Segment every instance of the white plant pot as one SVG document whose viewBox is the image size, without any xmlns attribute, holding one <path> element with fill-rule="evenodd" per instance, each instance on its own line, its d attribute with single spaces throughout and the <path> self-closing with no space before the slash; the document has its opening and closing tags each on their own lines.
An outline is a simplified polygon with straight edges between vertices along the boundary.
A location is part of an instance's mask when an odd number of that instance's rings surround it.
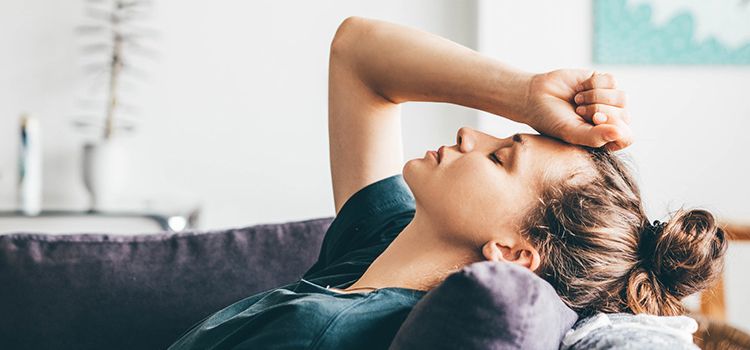
<svg viewBox="0 0 750 350">
<path fill-rule="evenodd" d="M 91 200 L 91 209 L 100 211 L 116 206 L 117 202 L 122 196 L 124 190 L 128 167 L 126 153 L 126 149 L 124 143 L 116 139 L 109 139 L 94 143 L 89 143 L 84 145 L 83 156 L 83 172 L 84 184 L 89 192 Z"/>
</svg>

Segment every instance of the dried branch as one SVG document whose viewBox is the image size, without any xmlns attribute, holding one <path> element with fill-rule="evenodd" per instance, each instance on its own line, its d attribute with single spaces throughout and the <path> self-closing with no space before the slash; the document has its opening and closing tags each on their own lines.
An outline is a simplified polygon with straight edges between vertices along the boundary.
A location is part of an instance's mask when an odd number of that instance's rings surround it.
<svg viewBox="0 0 750 350">
<path fill-rule="evenodd" d="M 78 26 L 75 30 L 80 35 L 100 38 L 95 41 L 82 47 L 83 53 L 89 55 L 107 52 L 109 57 L 105 62 L 97 62 L 86 64 L 83 70 L 100 74 L 107 73 L 106 104 L 103 127 L 103 137 L 107 139 L 111 138 L 116 128 L 116 117 L 123 112 L 128 113 L 137 109 L 133 107 L 122 104 L 120 94 L 122 87 L 125 73 L 132 78 L 145 78 L 147 74 L 128 62 L 128 57 L 135 56 L 155 57 L 157 52 L 141 42 L 154 34 L 147 28 L 133 24 L 149 16 L 149 11 L 153 3 L 148 0 L 87 0 L 86 16 L 99 24 Z"/>
</svg>

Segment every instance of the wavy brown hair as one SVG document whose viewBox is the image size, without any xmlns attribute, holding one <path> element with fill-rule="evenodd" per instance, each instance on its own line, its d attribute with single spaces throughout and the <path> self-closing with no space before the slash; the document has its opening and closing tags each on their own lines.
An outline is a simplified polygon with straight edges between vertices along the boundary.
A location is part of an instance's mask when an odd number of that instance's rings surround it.
<svg viewBox="0 0 750 350">
<path fill-rule="evenodd" d="M 530 209 L 523 225 L 525 235 L 543 258 L 536 272 L 553 286 L 566 304 L 581 315 L 589 315 L 596 312 L 626 312 L 662 315 L 678 315 L 684 313 L 680 299 L 710 286 L 721 273 L 727 244 L 724 232 L 718 225 L 713 215 L 705 210 L 679 210 L 665 223 L 650 223 L 641 202 L 639 189 L 629 169 L 619 157 L 609 151 L 585 147 L 595 170 L 545 185 L 537 205 Z"/>
</svg>

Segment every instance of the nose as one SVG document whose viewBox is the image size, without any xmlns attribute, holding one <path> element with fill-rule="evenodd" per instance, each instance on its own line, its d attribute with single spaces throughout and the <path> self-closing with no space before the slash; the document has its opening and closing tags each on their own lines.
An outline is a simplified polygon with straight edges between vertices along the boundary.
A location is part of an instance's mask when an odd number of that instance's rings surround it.
<svg viewBox="0 0 750 350">
<path fill-rule="evenodd" d="M 457 133 L 457 143 L 459 150 L 463 153 L 468 153 L 472 151 L 476 143 L 477 134 L 475 130 L 471 128 L 467 127 L 461 127 Z"/>
</svg>

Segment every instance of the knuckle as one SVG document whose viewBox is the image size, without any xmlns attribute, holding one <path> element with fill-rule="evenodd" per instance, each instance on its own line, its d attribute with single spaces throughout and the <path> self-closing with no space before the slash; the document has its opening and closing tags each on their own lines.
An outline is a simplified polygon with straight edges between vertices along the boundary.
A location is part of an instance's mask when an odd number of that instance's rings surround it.
<svg viewBox="0 0 750 350">
<path fill-rule="evenodd" d="M 585 107 L 585 111 L 584 115 L 590 117 L 595 113 L 595 109 L 593 105 L 588 105 Z"/>
<path fill-rule="evenodd" d="M 597 87 L 601 86 L 603 82 L 603 78 L 601 74 L 598 73 L 593 76 L 592 75 L 591 82 L 593 87 Z"/>
<path fill-rule="evenodd" d="M 590 90 L 581 94 L 583 99 L 583 103 L 589 104 L 590 103 L 595 99 L 595 90 Z"/>
<path fill-rule="evenodd" d="M 587 105 L 582 108 L 584 108 L 584 112 L 583 114 L 584 116 L 588 116 L 594 113 L 593 111 L 593 107 L 591 105 Z"/>
<path fill-rule="evenodd" d="M 591 102 L 597 103 L 607 102 L 607 97 L 605 93 L 603 91 L 599 90 L 594 90 L 593 97 L 593 101 Z"/>
<path fill-rule="evenodd" d="M 585 116 L 586 115 L 590 113 L 590 106 L 586 105 L 580 105 L 580 106 L 576 108 L 580 108 L 581 113 L 580 114 Z"/>
<path fill-rule="evenodd" d="M 608 105 L 617 105 L 617 97 L 616 97 L 611 94 L 605 94 L 603 93 L 602 99 L 602 103 L 604 103 Z"/>
<path fill-rule="evenodd" d="M 601 76 L 604 83 L 605 84 L 610 87 L 614 87 L 616 82 L 614 77 L 612 74 L 608 73 L 603 73 L 602 76 Z"/>
</svg>

